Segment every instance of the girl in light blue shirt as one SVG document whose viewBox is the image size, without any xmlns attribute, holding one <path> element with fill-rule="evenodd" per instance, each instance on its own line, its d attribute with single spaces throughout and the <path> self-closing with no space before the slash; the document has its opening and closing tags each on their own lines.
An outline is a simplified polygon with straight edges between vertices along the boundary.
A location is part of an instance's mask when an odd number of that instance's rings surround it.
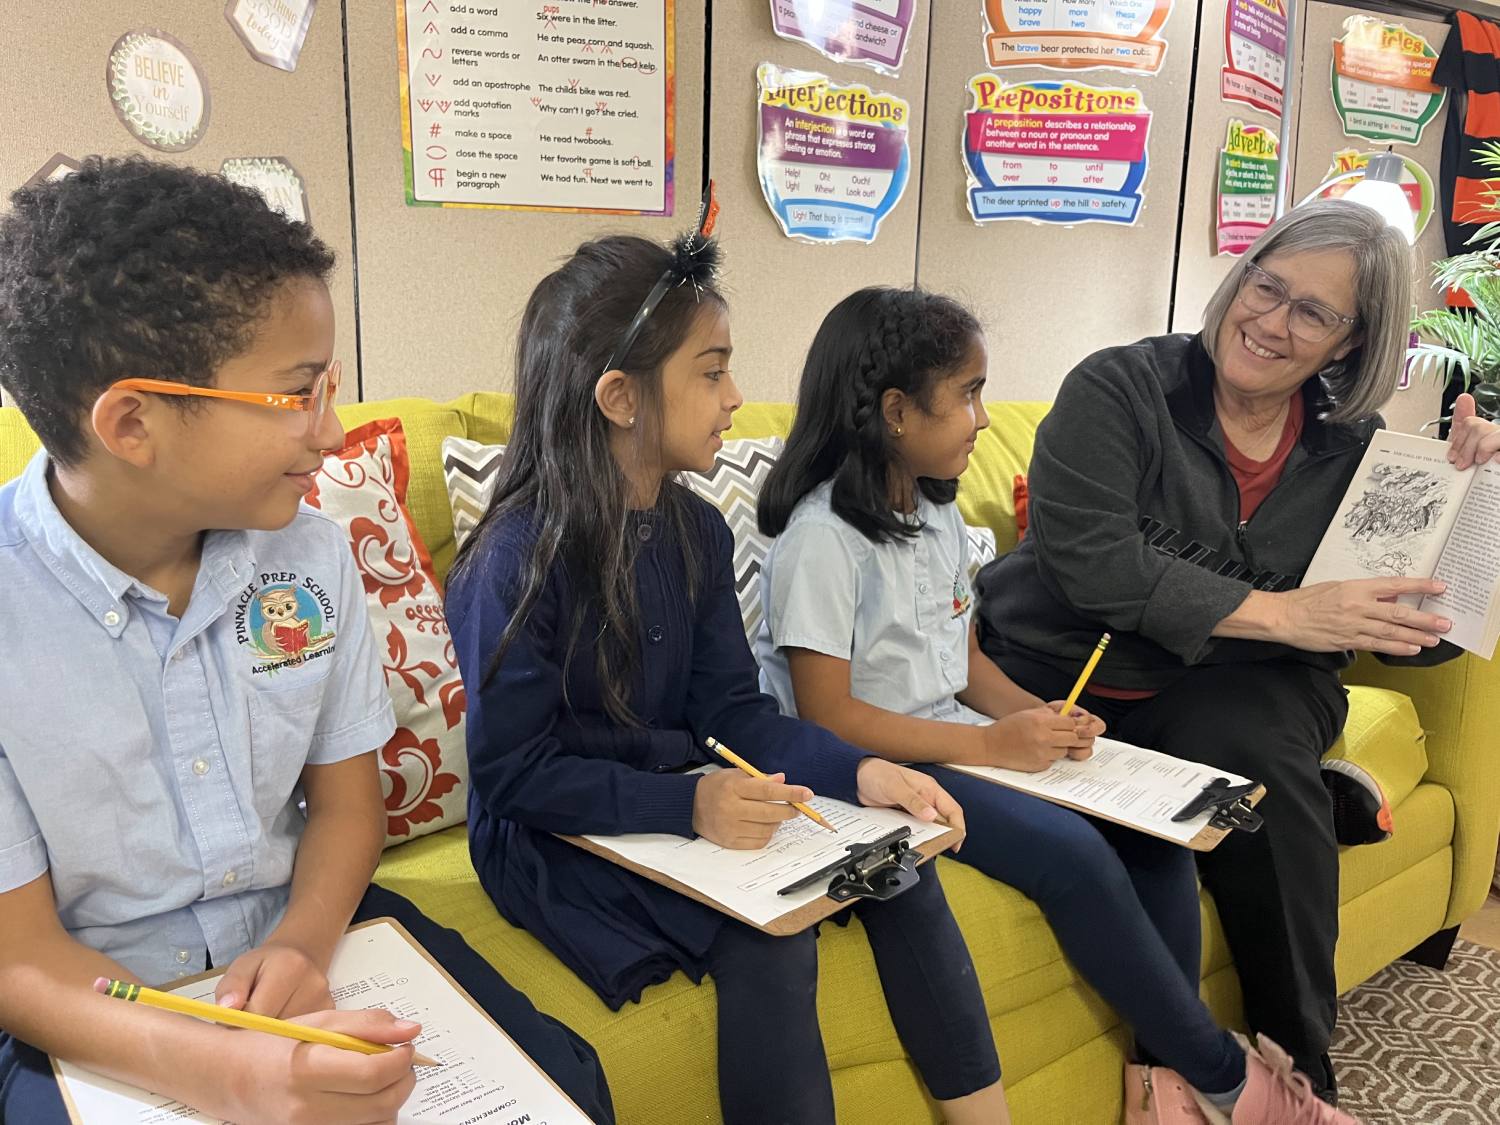
<svg viewBox="0 0 1500 1125">
<path fill-rule="evenodd" d="M 851 743 L 899 762 L 923 763 L 966 808 L 969 834 L 959 859 L 1029 895 L 1044 911 L 1070 961 L 1135 1030 L 1140 1062 L 1164 1064 L 1154 1072 L 1132 1063 L 1126 1086 L 1145 1087 L 1148 1073 L 1156 1078 L 1149 1117 L 1137 1097 L 1127 1108 L 1127 1121 L 1228 1121 L 1247 1074 L 1246 1050 L 1218 1025 L 1198 997 L 1200 931 L 1195 864 L 1188 850 L 935 764 L 983 764 L 1037 772 L 1061 757 L 1087 758 L 1104 724 L 1087 712 L 1044 701 L 1018 687 L 980 651 L 972 624 L 966 535 L 954 501 L 959 479 L 988 420 L 981 398 L 988 363 L 984 339 L 975 318 L 949 298 L 912 290 L 869 288 L 845 298 L 824 320 L 805 362 L 793 431 L 761 494 L 758 512 L 761 533 L 775 537 L 762 576 L 765 616 L 757 647 L 765 687 L 787 712 L 820 723 Z M 1262 1120 L 1244 1103 L 1232 1121 Z"/>
</svg>

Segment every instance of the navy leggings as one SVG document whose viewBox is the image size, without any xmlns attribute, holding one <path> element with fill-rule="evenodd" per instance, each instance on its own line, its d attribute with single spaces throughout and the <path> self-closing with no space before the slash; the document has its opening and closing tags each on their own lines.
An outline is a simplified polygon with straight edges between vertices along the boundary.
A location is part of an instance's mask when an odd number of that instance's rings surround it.
<svg viewBox="0 0 1500 1125">
<path fill-rule="evenodd" d="M 1040 907 L 1068 958 L 1084 978 L 1133 1028 L 1143 1060 L 1170 1066 L 1201 1091 L 1217 1093 L 1234 1089 L 1245 1077 L 1245 1054 L 1231 1035 L 1219 1027 L 1198 996 L 1201 936 L 1197 877 L 1192 851 L 941 766 L 916 766 L 936 778 L 964 808 L 968 834 L 957 859 L 1022 892 Z"/>
<path fill-rule="evenodd" d="M 815 1004 L 818 966 L 815 928 L 790 937 L 775 937 L 733 921 L 723 926 L 707 956 L 709 973 L 715 978 L 718 1006 L 719 1091 L 724 1125 L 811 1125 L 835 1120 L 833 1093 Z M 865 927 L 893 1023 L 933 1098 L 948 1100 L 978 1092 L 1000 1080 L 1000 1065 L 972 960 L 946 901 L 934 864 L 927 862 L 916 885 L 890 902 L 863 901 L 851 907 Z"/>
<path fill-rule="evenodd" d="M 555 1081 L 594 1122 L 609 1125 L 614 1121 L 613 1107 L 603 1071 L 592 1048 L 563 1024 L 537 1011 L 526 996 L 511 986 L 456 932 L 433 923 L 408 900 L 373 884 L 362 900 L 352 922 L 384 917 L 394 917 L 512 1038 Z M 68 1125 L 69 1118 L 45 1053 L 0 1032 L 0 1125 Z"/>
</svg>

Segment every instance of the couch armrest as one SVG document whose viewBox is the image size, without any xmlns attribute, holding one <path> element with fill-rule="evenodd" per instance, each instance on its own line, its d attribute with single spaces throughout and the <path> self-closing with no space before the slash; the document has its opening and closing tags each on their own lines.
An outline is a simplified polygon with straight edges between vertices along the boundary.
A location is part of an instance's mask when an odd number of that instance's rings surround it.
<svg viewBox="0 0 1500 1125">
<path fill-rule="evenodd" d="M 1457 925 L 1482 905 L 1493 877 L 1497 836 L 1500 832 L 1500 663 L 1466 655 L 1432 668 L 1391 667 L 1365 654 L 1345 674 L 1345 681 L 1394 689 L 1411 697 L 1426 734 L 1428 769 L 1424 781 L 1442 785 L 1450 791 L 1455 807 L 1454 875 L 1446 926 Z"/>
</svg>

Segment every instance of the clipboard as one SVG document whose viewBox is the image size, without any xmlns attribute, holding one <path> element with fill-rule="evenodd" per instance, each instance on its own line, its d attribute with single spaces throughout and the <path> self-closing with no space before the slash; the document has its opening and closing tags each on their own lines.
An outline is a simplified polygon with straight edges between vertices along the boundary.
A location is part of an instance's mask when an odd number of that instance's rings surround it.
<svg viewBox="0 0 1500 1125">
<path fill-rule="evenodd" d="M 367 920 L 349 927 L 345 932 L 346 936 L 371 927 L 386 926 L 401 938 L 439 973 L 457 996 L 466 1002 L 513 1047 L 521 1059 L 525 1060 L 558 1096 L 576 1111 L 579 1121 L 589 1121 L 588 1117 L 567 1094 L 473 998 L 431 954 L 393 917 L 386 916 Z M 53 1074 L 72 1125 L 89 1125 L 74 1101 L 57 1058 L 48 1056 Z M 215 969 L 173 981 L 170 991 L 224 975 L 225 969 Z M 212 1120 L 199 1116 L 196 1120 Z"/>
<path fill-rule="evenodd" d="M 837 898 L 828 892 L 809 902 L 791 909 L 766 923 L 757 923 L 703 892 L 658 869 L 631 860 L 605 845 L 582 836 L 561 835 L 560 838 L 655 883 L 669 888 L 744 924 L 774 936 L 791 936 L 825 920 L 844 909 L 858 898 L 878 896 L 855 894 Z M 851 869 L 862 870 L 865 875 L 876 875 L 889 868 L 886 864 L 872 865 L 870 852 L 886 841 L 884 837 L 854 851 L 838 864 L 839 870 L 826 872 L 831 893 L 840 879 L 854 873 Z M 939 835 L 906 849 L 904 855 L 911 857 L 911 869 L 951 847 L 963 838 L 963 832 L 950 828 Z"/>
<path fill-rule="evenodd" d="M 1242 777 L 1225 777 L 1223 771 L 1107 738 L 1099 738 L 1095 745 L 1115 747 L 1168 764 L 1195 768 L 1202 783 L 1176 792 L 1175 798 L 1162 791 L 1152 810 L 1158 815 L 1134 817 L 1114 815 L 1106 809 L 1039 788 L 1037 781 L 1049 770 L 1037 775 L 992 768 L 944 764 L 946 768 L 1029 795 L 1089 816 L 1115 823 L 1201 853 L 1214 850 L 1232 830 L 1255 831 L 1260 827 L 1260 817 L 1253 809 L 1267 793 L 1264 785 Z M 1204 822 L 1190 833 L 1172 826 L 1202 816 Z M 1072 765 L 1086 768 L 1088 759 Z"/>
</svg>

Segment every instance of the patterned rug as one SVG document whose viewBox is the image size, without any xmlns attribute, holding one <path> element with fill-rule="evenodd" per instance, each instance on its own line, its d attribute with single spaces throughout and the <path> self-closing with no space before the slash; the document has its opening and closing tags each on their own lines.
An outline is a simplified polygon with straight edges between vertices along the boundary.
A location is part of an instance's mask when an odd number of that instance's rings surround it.
<svg viewBox="0 0 1500 1125">
<path fill-rule="evenodd" d="M 1370 1125 L 1495 1125 L 1500 1122 L 1500 951 L 1459 940 L 1444 972 L 1398 961 L 1342 998 L 1332 1052 L 1340 1086 L 1340 1106 Z"/>
</svg>

